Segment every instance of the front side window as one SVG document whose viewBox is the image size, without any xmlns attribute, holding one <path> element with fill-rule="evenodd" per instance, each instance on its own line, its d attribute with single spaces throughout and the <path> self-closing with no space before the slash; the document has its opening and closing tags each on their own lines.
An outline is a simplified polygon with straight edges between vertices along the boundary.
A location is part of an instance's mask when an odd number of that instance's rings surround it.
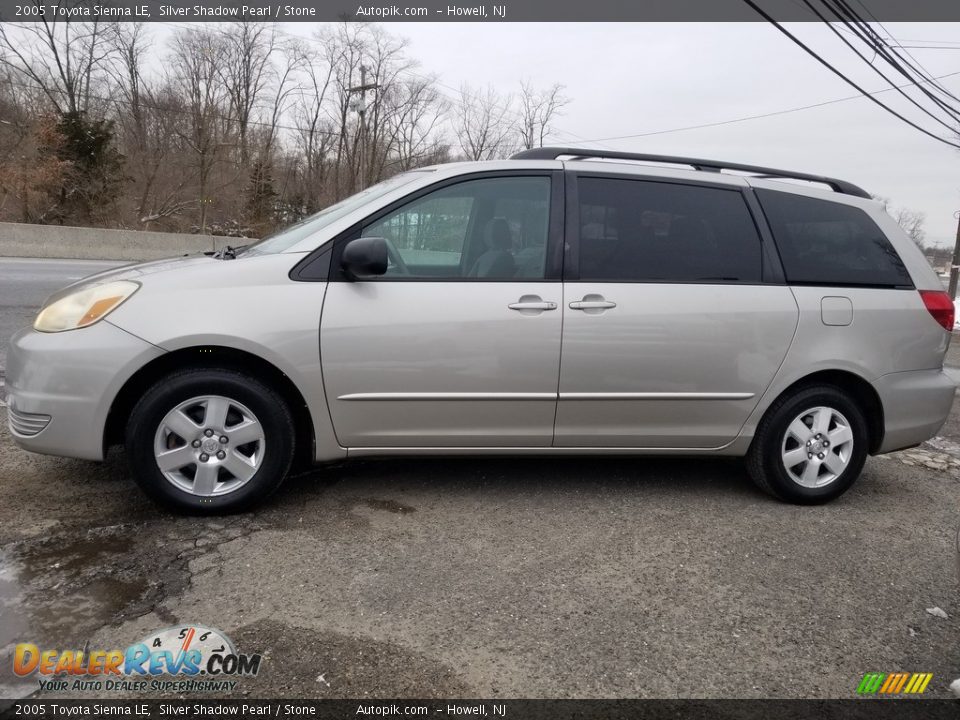
<svg viewBox="0 0 960 720">
<path fill-rule="evenodd" d="M 912 286 L 912 280 L 901 259 L 883 232 L 863 210 L 844 204 L 759 188 L 756 193 L 769 222 L 781 256 L 787 281 L 793 283 L 823 285 Z"/>
<path fill-rule="evenodd" d="M 638 282 L 726 282 L 755 283 L 761 280 L 761 241 L 744 198 L 739 191 L 671 183 L 607 178 L 581 177 L 579 181 L 580 280 Z"/>
<path fill-rule="evenodd" d="M 472 180 L 441 188 L 420 197 L 364 226 L 361 235 L 365 237 L 382 237 L 388 241 L 389 255 L 387 278 L 459 279 L 498 280 L 544 278 L 550 209 L 550 177 L 504 177 Z"/>
</svg>

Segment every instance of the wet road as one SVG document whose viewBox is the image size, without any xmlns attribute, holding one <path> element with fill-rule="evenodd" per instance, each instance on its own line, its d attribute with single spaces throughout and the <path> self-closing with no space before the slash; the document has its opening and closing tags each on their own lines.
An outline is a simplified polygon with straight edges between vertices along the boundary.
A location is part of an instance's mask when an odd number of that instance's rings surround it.
<svg viewBox="0 0 960 720">
<path fill-rule="evenodd" d="M 106 261 L 36 259 L 28 258 L 0 258 L 0 376 L 5 365 L 6 350 L 9 339 L 17 330 L 32 323 L 40 306 L 52 292 L 85 276 L 126 263 Z"/>
<path fill-rule="evenodd" d="M 864 671 L 933 672 L 927 696 L 948 697 L 947 685 L 960 675 L 960 611 L 955 544 L 960 515 L 960 413 L 954 412 L 937 444 L 868 461 L 862 479 L 844 497 L 822 508 L 783 505 L 752 489 L 738 461 L 575 459 L 376 461 L 347 463 L 294 478 L 259 512 L 217 519 L 175 517 L 157 509 L 135 489 L 119 452 L 100 464 L 26 454 L 13 445 L 0 407 L 0 697 L 37 692 L 36 681 L 13 678 L 10 660 L 13 643 L 27 641 L 49 648 L 124 648 L 160 628 L 201 624 L 223 630 L 243 652 L 265 654 L 260 676 L 241 680 L 235 695 L 257 697 L 853 697 Z M 10 323 L 10 313 L 43 300 L 38 288 L 21 300 L 0 280 L 0 323 Z M 90 268 L 82 264 L 50 270 L 49 284 Z M 960 343 L 949 360 L 960 367 Z M 23 272 L 47 272 L 25 262 Z"/>
</svg>

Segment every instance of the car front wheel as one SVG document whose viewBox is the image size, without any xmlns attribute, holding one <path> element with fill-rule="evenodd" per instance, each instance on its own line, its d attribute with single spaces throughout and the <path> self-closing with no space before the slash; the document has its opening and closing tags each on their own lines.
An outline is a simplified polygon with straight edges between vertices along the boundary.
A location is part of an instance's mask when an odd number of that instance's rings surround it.
<svg viewBox="0 0 960 720">
<path fill-rule="evenodd" d="M 223 369 L 196 369 L 182 371 L 165 377 L 148 390 L 132 411 L 126 433 L 126 449 L 137 484 L 152 498 L 173 509 L 185 512 L 213 514 L 239 511 L 261 501 L 279 487 L 290 465 L 293 454 L 294 424 L 287 404 L 275 391 L 255 378 L 236 371 Z"/>
</svg>

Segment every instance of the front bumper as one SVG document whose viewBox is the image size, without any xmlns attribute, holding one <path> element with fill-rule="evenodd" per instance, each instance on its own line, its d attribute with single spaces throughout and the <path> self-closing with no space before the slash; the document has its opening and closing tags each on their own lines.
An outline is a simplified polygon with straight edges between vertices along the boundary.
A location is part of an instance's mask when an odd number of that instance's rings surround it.
<svg viewBox="0 0 960 720">
<path fill-rule="evenodd" d="M 955 395 L 956 386 L 952 379 L 940 370 L 926 370 L 891 373 L 880 377 L 872 382 L 879 396 L 883 407 L 885 431 L 883 440 L 877 454 L 885 453 L 917 445 L 937 434 L 949 415 Z"/>
<path fill-rule="evenodd" d="M 138 369 L 151 360 L 164 354 L 162 350 L 104 320 L 86 328 L 59 333 L 40 333 L 28 328 L 20 331 L 12 338 L 7 356 L 6 381 L 9 429 L 14 441 L 21 447 L 32 452 L 100 461 L 104 455 L 104 430 L 110 406 L 122 386 Z"/>
</svg>

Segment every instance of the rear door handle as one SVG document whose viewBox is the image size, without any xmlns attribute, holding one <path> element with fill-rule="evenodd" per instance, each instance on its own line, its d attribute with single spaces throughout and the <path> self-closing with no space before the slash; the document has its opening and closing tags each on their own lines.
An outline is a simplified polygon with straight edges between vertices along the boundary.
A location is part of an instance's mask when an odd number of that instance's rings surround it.
<svg viewBox="0 0 960 720">
<path fill-rule="evenodd" d="M 569 303 L 570 308 L 576 310 L 581 310 L 591 314 L 598 313 L 608 309 L 615 308 L 617 303 L 606 300 L 602 295 L 596 294 L 588 294 L 580 301 L 574 301 Z"/>
<path fill-rule="evenodd" d="M 509 309 L 517 311 L 527 315 L 538 314 L 544 311 L 556 310 L 558 303 L 550 301 L 544 301 L 539 295 L 523 295 L 518 301 L 508 305 Z"/>
<path fill-rule="evenodd" d="M 611 301 L 574 301 L 569 304 L 569 308 L 578 310 L 597 309 L 608 309 L 616 307 L 616 303 Z"/>
</svg>

